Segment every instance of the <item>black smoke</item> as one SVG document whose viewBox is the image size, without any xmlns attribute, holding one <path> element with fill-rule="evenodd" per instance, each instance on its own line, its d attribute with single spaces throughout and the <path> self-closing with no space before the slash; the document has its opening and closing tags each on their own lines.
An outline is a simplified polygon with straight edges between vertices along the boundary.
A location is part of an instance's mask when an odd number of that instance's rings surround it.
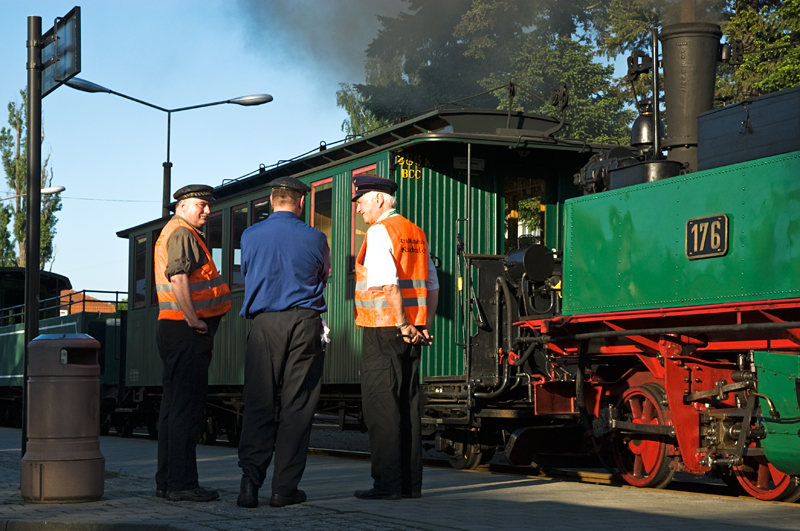
<svg viewBox="0 0 800 531">
<path fill-rule="evenodd" d="M 239 0 L 236 5 L 245 23 L 246 42 L 268 58 L 272 49 L 279 49 L 292 60 L 304 64 L 313 63 L 324 78 L 338 82 L 364 82 L 365 51 L 381 27 L 378 16 L 395 16 L 406 8 L 407 4 L 401 0 Z"/>
</svg>

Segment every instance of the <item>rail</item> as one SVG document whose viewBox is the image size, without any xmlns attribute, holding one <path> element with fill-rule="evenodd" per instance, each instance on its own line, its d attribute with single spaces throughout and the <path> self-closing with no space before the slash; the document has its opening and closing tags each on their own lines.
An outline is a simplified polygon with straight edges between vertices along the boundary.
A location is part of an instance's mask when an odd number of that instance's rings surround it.
<svg viewBox="0 0 800 531">
<path fill-rule="evenodd" d="M 55 317 L 79 313 L 116 313 L 121 310 L 127 309 L 127 292 L 96 290 L 83 290 L 78 292 L 71 292 L 45 299 L 39 300 L 39 315 L 40 319 Z M 25 322 L 25 304 L 0 308 L 0 326 L 6 326 Z"/>
</svg>

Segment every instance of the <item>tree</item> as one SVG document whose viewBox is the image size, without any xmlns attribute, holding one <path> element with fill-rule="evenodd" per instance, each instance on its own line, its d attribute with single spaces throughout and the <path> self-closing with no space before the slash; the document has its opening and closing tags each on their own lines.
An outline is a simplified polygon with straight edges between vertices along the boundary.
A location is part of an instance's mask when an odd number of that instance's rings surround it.
<svg viewBox="0 0 800 531">
<path fill-rule="evenodd" d="M 10 206 L 3 205 L 0 209 L 0 263 L 4 266 L 25 266 L 27 198 L 25 196 L 27 188 L 27 90 L 21 90 L 22 104 L 13 101 L 8 104 L 9 117 L 8 121 L 9 127 L 0 129 L 0 157 L 5 173 L 7 186 L 11 196 L 19 196 L 12 200 Z M 53 243 L 56 232 L 57 219 L 55 213 L 62 209 L 60 194 L 42 195 L 41 212 L 40 268 L 53 259 L 54 251 Z M 52 185 L 53 171 L 49 165 L 50 153 L 43 162 L 41 172 L 41 186 L 44 188 Z M 18 251 L 15 256 L 12 240 L 16 243 Z M 44 142 L 44 131 L 40 141 Z"/>
<path fill-rule="evenodd" d="M 408 0 L 410 13 L 401 13 L 394 17 L 381 17 L 382 28 L 368 48 L 367 71 L 379 64 L 383 69 L 380 81 L 368 76 L 367 83 L 349 86 L 351 100 L 338 103 L 348 111 L 350 124 L 359 123 L 364 115 L 387 121 L 433 109 L 440 105 L 455 102 L 465 106 L 508 108 L 507 91 L 503 89 L 513 79 L 523 90 L 514 102 L 514 110 L 554 113 L 555 108 L 542 104 L 562 81 L 571 86 L 571 106 L 568 110 L 568 118 L 572 123 L 569 135 L 596 141 L 622 141 L 627 135 L 626 129 L 635 116 L 633 112 L 624 109 L 624 94 L 615 87 L 612 77 L 613 69 L 592 62 L 595 52 L 593 44 L 580 36 L 587 34 L 592 26 L 592 18 L 602 5 L 603 1 L 581 0 L 570 2 L 547 0 L 532 2 L 517 0 L 463 0 L 444 2 L 432 0 Z"/>
<path fill-rule="evenodd" d="M 445 2 L 433 0 L 405 0 L 409 5 L 409 13 L 400 12 L 396 17 L 379 17 L 382 27 L 368 47 L 366 65 L 367 79 L 365 84 L 356 84 L 352 86 L 359 94 L 362 107 L 379 120 L 391 121 L 413 114 L 433 109 L 437 105 L 467 97 L 482 91 L 479 81 L 492 71 L 489 63 L 465 55 L 467 44 L 453 34 L 453 30 L 470 4 L 470 0 L 453 0 Z M 482 106 L 492 105 L 492 99 L 484 98 Z"/>
<path fill-rule="evenodd" d="M 735 12 L 723 26 L 723 31 L 729 42 L 735 39 L 741 40 L 744 48 L 743 64 L 734 67 L 728 66 L 721 69 L 723 76 L 718 84 L 718 94 L 738 99 L 751 97 L 791 87 L 800 84 L 800 0 L 735 0 Z"/>
<path fill-rule="evenodd" d="M 346 110 L 348 118 L 343 121 L 341 129 L 349 136 L 360 136 L 389 124 L 390 120 L 376 117 L 374 113 L 365 106 L 365 98 L 358 90 L 355 85 L 340 83 L 340 89 L 336 94 L 338 106 Z M 386 61 L 373 57 L 367 59 L 365 65 L 367 83 L 376 86 L 385 86 L 401 82 L 399 65 L 397 60 Z"/>
</svg>

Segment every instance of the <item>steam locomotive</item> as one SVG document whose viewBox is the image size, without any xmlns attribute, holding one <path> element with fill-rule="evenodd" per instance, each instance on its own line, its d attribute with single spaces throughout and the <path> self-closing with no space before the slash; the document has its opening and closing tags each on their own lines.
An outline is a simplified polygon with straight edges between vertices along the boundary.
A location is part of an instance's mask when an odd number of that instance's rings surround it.
<svg viewBox="0 0 800 531">
<path fill-rule="evenodd" d="M 712 23 L 681 23 L 661 29 L 650 57 L 639 55 L 630 61 L 631 76 L 663 64 L 668 130 L 662 135 L 658 80 L 654 75 L 653 97 L 633 126 L 631 146 L 602 145 L 558 136 L 566 121 L 538 114 L 444 106 L 359 138 L 327 145 L 221 184 L 205 230 L 207 245 L 232 292 L 234 310 L 224 317 L 216 336 L 202 441 L 211 443 L 222 435 L 235 443 L 241 426 L 244 355 L 249 322 L 237 315 L 244 298 L 239 246 L 243 230 L 270 215 L 269 182 L 290 174 L 311 187 L 303 219 L 327 235 L 332 261 L 326 295 L 331 342 L 327 345 L 320 410 L 336 420 L 342 429 L 360 425 L 360 334 L 353 321 L 354 259 L 367 230 L 350 201 L 353 177 L 367 172 L 398 181 L 398 210 L 425 230 L 440 282 L 439 308 L 434 323 L 435 343 L 424 349 L 420 366 L 423 433 L 458 468 L 474 468 L 501 451 L 511 465 L 601 463 L 636 487 L 665 487 L 678 471 L 718 477 L 762 500 L 800 499 L 800 241 L 796 236 L 800 227 L 800 87 L 714 109 L 713 90 L 721 33 Z M 110 318 L 83 311 L 86 323 L 108 327 L 102 414 L 105 428 L 127 435 L 142 425 L 154 433 L 161 394 L 161 364 L 155 342 L 157 306 L 153 269 L 153 246 L 169 217 L 159 217 L 116 233 L 129 241 L 128 309 Z M 18 409 L 19 378 L 0 377 L 0 399 Z M 4 374 L 19 375 L 21 344 L 12 358 L 3 348 Z M 0 330 L 0 337 L 17 337 L 20 324 Z"/>
<path fill-rule="evenodd" d="M 678 471 L 717 477 L 761 500 L 796 501 L 800 496 L 800 244 L 796 235 L 800 224 L 800 136 L 800 86 L 713 110 L 715 67 L 721 52 L 719 26 L 705 23 L 683 23 L 664 27 L 653 41 L 653 55 L 629 60 L 631 76 L 658 65 L 658 46 L 661 42 L 667 129 L 658 120 L 659 77 L 654 75 L 654 98 L 634 124 L 631 145 L 599 151 L 573 176 L 583 195 L 564 201 L 563 248 L 537 244 L 499 256 L 462 252 L 463 270 L 471 273 L 475 294 L 466 297 L 462 308 L 469 327 L 464 378 L 426 378 L 423 422 L 455 466 L 473 468 L 501 449 L 511 465 L 561 463 L 593 457 L 636 487 L 664 488 Z"/>
</svg>

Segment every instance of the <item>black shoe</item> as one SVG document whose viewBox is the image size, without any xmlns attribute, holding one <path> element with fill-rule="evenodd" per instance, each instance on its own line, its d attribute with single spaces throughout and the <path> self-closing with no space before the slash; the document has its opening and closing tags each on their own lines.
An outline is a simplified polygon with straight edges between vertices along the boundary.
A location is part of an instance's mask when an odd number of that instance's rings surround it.
<svg viewBox="0 0 800 531">
<path fill-rule="evenodd" d="M 271 507 L 282 507 L 295 504 L 303 503 L 307 498 L 305 492 L 301 490 L 297 490 L 294 495 L 290 496 L 284 496 L 276 493 L 271 496 L 269 503 Z"/>
<path fill-rule="evenodd" d="M 411 492 L 403 492 L 402 495 L 403 498 L 421 498 L 421 492 L 419 491 L 413 491 Z"/>
<path fill-rule="evenodd" d="M 155 492 L 155 496 L 159 498 L 166 498 L 167 496 L 167 490 L 165 489 L 157 488 Z"/>
<path fill-rule="evenodd" d="M 241 507 L 250 508 L 254 508 L 258 506 L 258 492 L 259 488 L 254 484 L 246 474 L 243 474 L 241 481 L 240 493 L 237 499 L 237 505 Z"/>
<path fill-rule="evenodd" d="M 402 498 L 402 495 L 399 493 L 381 492 L 374 487 L 367 490 L 363 490 L 355 491 L 354 495 L 356 498 L 368 500 L 398 500 Z"/>
<path fill-rule="evenodd" d="M 179 501 L 206 502 L 217 500 L 219 497 L 219 493 L 215 490 L 206 489 L 199 487 L 193 489 L 180 491 L 167 491 L 166 498 L 170 501 L 176 502 Z"/>
</svg>

